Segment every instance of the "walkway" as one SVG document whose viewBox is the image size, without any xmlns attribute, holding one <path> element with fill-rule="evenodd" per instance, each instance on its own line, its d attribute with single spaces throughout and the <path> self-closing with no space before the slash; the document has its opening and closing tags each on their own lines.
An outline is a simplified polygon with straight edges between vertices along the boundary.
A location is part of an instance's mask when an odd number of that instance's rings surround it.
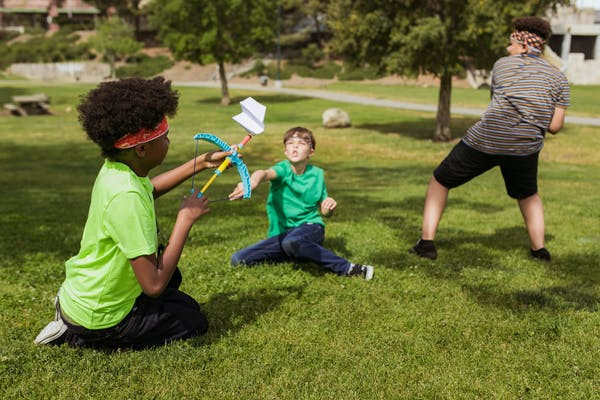
<svg viewBox="0 0 600 400">
<path fill-rule="evenodd" d="M 257 84 L 235 83 L 230 83 L 228 88 L 233 89 L 287 94 L 290 95 L 310 97 L 328 100 L 332 101 L 401 109 L 430 112 L 437 112 L 437 105 L 412 103 L 394 100 L 380 99 L 344 93 L 313 89 L 277 88 L 270 86 L 261 86 Z M 578 124 L 585 125 L 600 126 L 600 118 L 580 117 L 567 115 L 565 122 L 569 124 Z M 200 81 L 196 82 L 173 82 L 177 86 L 220 88 L 220 82 L 216 81 Z M 475 116 L 480 117 L 486 109 L 481 109 L 465 107 L 452 107 L 451 114 L 457 114 Z"/>
</svg>

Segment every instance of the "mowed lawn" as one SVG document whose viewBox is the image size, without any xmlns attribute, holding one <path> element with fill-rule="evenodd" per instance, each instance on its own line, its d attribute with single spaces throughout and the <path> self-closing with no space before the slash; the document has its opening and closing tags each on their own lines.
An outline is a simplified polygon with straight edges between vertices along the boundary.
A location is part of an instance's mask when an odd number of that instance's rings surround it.
<svg viewBox="0 0 600 400">
<path fill-rule="evenodd" d="M 528 239 L 516 202 L 507 197 L 499 170 L 494 170 L 453 191 L 437 237 L 439 257 L 434 263 L 406 253 L 419 237 L 424 193 L 432 171 L 454 144 L 433 143 L 434 115 L 279 95 L 234 91 L 234 104 L 221 108 L 217 90 L 181 88 L 180 111 L 171 124 L 171 150 L 157 173 L 193 157 L 195 132 L 211 132 L 234 144 L 245 135 L 230 117 L 239 112 L 238 102 L 250 94 L 268 106 L 265 132 L 248 144 L 244 159 L 250 170 L 268 167 L 282 158 L 282 133 L 297 124 L 313 129 L 318 143 L 313 163 L 325 169 L 329 192 L 340 204 L 333 217 L 327 221 L 326 245 L 352 261 L 375 265 L 375 278 L 369 282 L 332 275 L 313 265 L 291 263 L 232 269 L 228 259 L 234 251 L 265 237 L 267 225 L 264 207 L 269 185 L 261 186 L 248 201 L 213 203 L 211 212 L 194 226 L 179 264 L 184 276 L 183 290 L 198 298 L 211 324 L 207 336 L 144 351 L 102 351 L 33 345 L 34 336 L 53 317 L 52 300 L 64 277 L 64 261 L 77 252 L 88 209 L 91 187 L 102 162 L 97 148 L 86 139 L 77 122 L 77 98 L 91 85 L 39 86 L 0 83 L 0 101 L 16 94 L 46 92 L 57 115 L 25 118 L 0 117 L 0 397 L 4 399 L 128 399 L 465 399 L 587 399 L 600 397 L 600 317 L 597 312 L 600 299 L 600 128 L 569 125 L 558 135 L 548 137 L 540 158 L 539 187 L 546 211 L 547 245 L 554 258 L 550 264 L 528 258 Z M 156 202 L 162 236 L 168 238 L 182 197 L 190 190 L 189 182 Z M 323 110 L 337 105 L 351 113 L 352 128 L 325 130 L 320 124 Z M 207 194 L 214 199 L 225 197 L 238 180 L 233 168 L 218 179 Z M 456 116 L 452 122 L 457 139 L 475 119 Z M 212 174 L 207 170 L 196 178 L 202 183 Z M 201 143 L 201 151 L 213 150 L 209 144 Z"/>
</svg>

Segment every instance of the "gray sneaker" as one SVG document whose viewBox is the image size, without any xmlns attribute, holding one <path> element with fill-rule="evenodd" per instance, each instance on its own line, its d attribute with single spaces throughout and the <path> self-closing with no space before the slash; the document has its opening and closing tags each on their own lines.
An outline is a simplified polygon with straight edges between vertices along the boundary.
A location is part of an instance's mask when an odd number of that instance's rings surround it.
<svg viewBox="0 0 600 400">
<path fill-rule="evenodd" d="M 59 344 L 63 342 L 64 336 L 68 328 L 61 318 L 58 303 L 58 296 L 56 296 L 54 300 L 55 309 L 56 311 L 54 320 L 48 323 L 40 332 L 37 336 L 34 341 L 35 344 Z"/>
<path fill-rule="evenodd" d="M 347 273 L 347 276 L 360 276 L 367 281 L 372 279 L 374 274 L 374 267 L 370 265 L 355 264 L 351 264 L 351 265 Z"/>
</svg>

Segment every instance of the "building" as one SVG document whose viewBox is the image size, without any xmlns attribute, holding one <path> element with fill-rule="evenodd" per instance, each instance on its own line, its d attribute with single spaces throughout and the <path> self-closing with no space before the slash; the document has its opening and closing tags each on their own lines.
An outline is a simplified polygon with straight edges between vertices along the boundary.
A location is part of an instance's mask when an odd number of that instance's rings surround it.
<svg viewBox="0 0 600 400">
<path fill-rule="evenodd" d="M 0 30 L 15 30 L 22 33 L 28 28 L 39 28 L 47 30 L 57 30 L 59 25 L 74 25 L 78 28 L 93 28 L 94 24 L 94 19 L 100 12 L 97 8 L 80 0 L 0 0 Z"/>
<path fill-rule="evenodd" d="M 578 8 L 574 6 L 561 7 L 554 13 L 550 15 L 550 21 L 553 33 L 548 45 L 560 60 L 558 65 L 566 74 L 570 82 L 577 84 L 600 84 L 600 10 L 589 7 Z"/>
</svg>

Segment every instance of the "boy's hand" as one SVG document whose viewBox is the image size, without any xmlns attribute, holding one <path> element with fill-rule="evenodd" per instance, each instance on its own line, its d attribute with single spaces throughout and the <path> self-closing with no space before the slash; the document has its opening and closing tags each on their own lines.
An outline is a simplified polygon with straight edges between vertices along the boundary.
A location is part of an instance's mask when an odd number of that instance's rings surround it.
<svg viewBox="0 0 600 400">
<path fill-rule="evenodd" d="M 180 208 L 179 215 L 192 223 L 196 221 L 202 216 L 211 211 L 208 207 L 208 200 L 205 196 L 198 198 L 194 195 L 189 196 L 185 196 L 183 200 Z"/>
<path fill-rule="evenodd" d="M 233 200 L 238 199 L 242 197 L 244 193 L 244 189 L 243 184 L 241 181 L 232 192 L 228 196 L 230 200 Z"/>
<path fill-rule="evenodd" d="M 215 168 L 219 166 L 227 156 L 231 155 L 233 151 L 228 152 L 224 151 L 212 151 L 204 154 L 199 157 L 203 157 L 201 164 L 202 169 L 211 168 Z M 237 150 L 237 146 L 231 146 L 233 150 Z M 242 154 L 238 154 L 238 157 L 242 158 Z M 228 168 L 232 166 L 234 164 L 229 164 Z"/>
<path fill-rule="evenodd" d="M 331 215 L 337 206 L 337 203 L 334 198 L 328 197 L 322 201 L 321 206 L 321 212 L 323 216 L 327 216 Z"/>
</svg>

